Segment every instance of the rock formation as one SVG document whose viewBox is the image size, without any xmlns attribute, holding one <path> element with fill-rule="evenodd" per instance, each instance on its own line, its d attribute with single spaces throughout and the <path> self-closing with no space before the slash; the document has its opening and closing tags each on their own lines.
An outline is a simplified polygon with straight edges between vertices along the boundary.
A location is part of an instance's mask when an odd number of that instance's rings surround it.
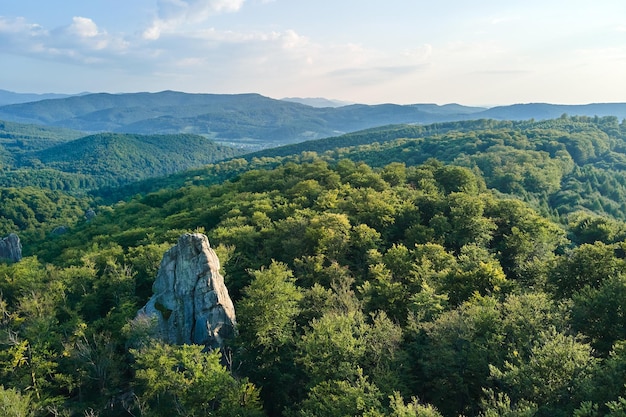
<svg viewBox="0 0 626 417">
<path fill-rule="evenodd" d="M 13 233 L 4 238 L 0 240 L 0 260 L 8 260 L 12 262 L 19 262 L 22 258 L 22 248 L 20 240 L 17 234 Z"/>
<path fill-rule="evenodd" d="M 209 244 L 208 238 L 202 234 L 185 234 L 180 237 L 178 243 L 164 254 L 153 287 L 153 296 L 137 315 L 156 317 L 157 337 L 168 343 L 177 344 L 203 344 L 210 348 L 223 347 L 223 340 L 234 336 L 236 329 L 235 313 L 232 301 L 224 284 L 224 280 L 219 272 L 220 266 L 219 259 Z"/>
<path fill-rule="evenodd" d="M 84 216 L 87 221 L 89 221 L 96 217 L 96 212 L 91 208 L 87 209 Z"/>
<path fill-rule="evenodd" d="M 63 225 L 55 227 L 51 232 L 51 235 L 55 236 L 59 236 L 64 234 L 68 232 L 69 230 L 69 228 L 67 226 Z"/>
</svg>

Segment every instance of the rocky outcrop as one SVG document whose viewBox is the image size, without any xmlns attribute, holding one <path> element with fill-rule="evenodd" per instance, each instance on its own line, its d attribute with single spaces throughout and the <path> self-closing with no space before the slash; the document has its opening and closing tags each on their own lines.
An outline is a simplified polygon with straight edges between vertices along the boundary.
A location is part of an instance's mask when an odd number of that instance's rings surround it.
<svg viewBox="0 0 626 417">
<path fill-rule="evenodd" d="M 54 228 L 51 232 L 51 235 L 55 236 L 59 236 L 64 234 L 68 232 L 69 230 L 69 228 L 67 226 L 63 225 L 62 226 L 58 226 Z"/>
<path fill-rule="evenodd" d="M 12 262 L 19 262 L 22 258 L 22 246 L 19 238 L 17 234 L 12 233 L 0 241 L 0 260 L 8 260 Z"/>
<path fill-rule="evenodd" d="M 87 221 L 89 221 L 96 217 L 96 212 L 91 208 L 87 209 L 84 216 Z"/>
<path fill-rule="evenodd" d="M 137 318 L 156 317 L 157 337 L 168 343 L 177 344 L 203 344 L 210 348 L 222 348 L 224 339 L 234 337 L 236 330 L 235 310 L 222 276 L 219 272 L 220 266 L 219 259 L 209 244 L 208 238 L 202 234 L 185 234 L 179 238 L 178 243 L 164 254 L 153 287 L 153 296 L 139 312 Z"/>
</svg>

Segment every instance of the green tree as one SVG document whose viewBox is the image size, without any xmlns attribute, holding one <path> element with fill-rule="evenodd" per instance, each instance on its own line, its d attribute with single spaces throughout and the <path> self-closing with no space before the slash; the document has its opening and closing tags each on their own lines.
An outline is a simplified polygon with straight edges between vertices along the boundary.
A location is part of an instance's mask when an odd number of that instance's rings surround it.
<svg viewBox="0 0 626 417">
<path fill-rule="evenodd" d="M 416 333 L 412 336 L 409 348 L 413 366 L 411 373 L 412 381 L 411 388 L 422 400 L 432 404 L 445 416 L 456 416 L 460 414 L 475 415 L 478 411 L 478 407 L 483 394 L 483 388 L 488 388 L 490 365 L 503 363 L 506 352 L 502 350 L 503 339 L 500 316 L 495 298 L 487 297 L 476 297 L 453 310 L 444 312 L 431 322 L 419 322 Z"/>
<path fill-rule="evenodd" d="M 309 391 L 306 399 L 298 407 L 298 411 L 294 414 L 298 417 L 365 417 L 370 416 L 374 413 L 382 411 L 381 394 L 375 385 L 368 382 L 360 369 L 356 369 L 354 378 L 346 380 L 335 380 L 321 381 Z"/>
<path fill-rule="evenodd" d="M 538 404 L 538 416 L 563 416 L 570 415 L 586 396 L 586 385 L 594 371 L 597 361 L 593 356 L 590 345 L 580 342 L 576 338 L 559 333 L 553 330 L 537 341 L 528 358 L 523 358 L 515 363 L 507 362 L 501 370 L 496 367 L 492 366 L 492 377 L 507 387 L 505 391 L 515 403 L 522 401 L 528 401 Z"/>
<path fill-rule="evenodd" d="M 495 295 L 506 289 L 508 285 L 505 275 L 498 261 L 485 249 L 472 243 L 461 248 L 456 268 L 447 274 L 443 282 L 443 293 L 447 294 L 450 302 L 454 305 L 458 305 L 463 302 L 469 300 L 471 296 L 475 294 L 486 295 Z"/>
<path fill-rule="evenodd" d="M 607 245 L 601 242 L 596 242 L 592 244 L 584 244 L 575 248 L 566 256 L 559 257 L 548 275 L 548 282 L 552 287 L 557 296 L 564 297 L 570 297 L 576 292 L 587 286 L 597 288 L 607 279 L 616 277 L 626 270 L 626 261 L 615 256 L 615 251 L 618 247 L 614 245 Z"/>
<path fill-rule="evenodd" d="M 15 389 L 5 389 L 4 386 L 0 385 L 0 414 L 5 417 L 31 417 L 35 414 L 31 404 L 30 395 L 24 395 Z"/>
<path fill-rule="evenodd" d="M 573 329 L 588 337 L 591 344 L 598 353 L 605 356 L 611 351 L 616 341 L 626 339 L 626 312 L 623 311 L 626 304 L 626 277 L 620 273 L 617 277 L 606 278 L 596 289 L 588 285 L 574 295 L 571 317 Z"/>
<path fill-rule="evenodd" d="M 301 338 L 298 342 L 299 360 L 313 384 L 328 380 L 344 380 L 356 377 L 357 368 L 362 361 L 366 352 L 365 335 L 367 328 L 361 313 L 355 311 L 346 313 L 328 312 L 320 318 L 311 321 L 310 328 Z"/>
<path fill-rule="evenodd" d="M 242 361 L 242 368 L 255 384 L 261 387 L 267 408 L 272 415 L 276 415 L 289 403 L 289 399 L 297 392 L 301 384 L 299 371 L 294 367 L 296 332 L 296 318 L 301 311 L 299 303 L 303 297 L 303 292 L 296 286 L 293 274 L 284 263 L 272 262 L 269 267 L 252 272 L 253 280 L 250 285 L 243 290 L 244 298 L 236 304 L 239 334 L 237 344 L 236 360 Z"/>
<path fill-rule="evenodd" d="M 257 391 L 248 382 L 235 380 L 220 362 L 220 353 L 216 351 L 205 353 L 203 346 L 195 345 L 172 346 L 159 343 L 155 343 L 139 350 L 131 350 L 136 362 L 136 383 L 139 402 L 138 407 L 143 414 L 153 416 L 173 416 L 196 417 L 209 415 L 226 416 L 259 417 L 263 415 Z"/>
</svg>

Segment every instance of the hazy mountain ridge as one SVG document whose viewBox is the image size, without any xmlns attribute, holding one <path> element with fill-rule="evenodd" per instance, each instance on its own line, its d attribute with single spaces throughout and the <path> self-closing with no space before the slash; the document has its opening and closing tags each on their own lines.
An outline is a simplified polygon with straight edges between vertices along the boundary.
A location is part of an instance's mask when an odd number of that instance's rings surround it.
<svg viewBox="0 0 626 417">
<path fill-rule="evenodd" d="M 0 105 L 6 105 L 38 101 L 48 99 L 55 99 L 64 98 L 72 96 L 71 94 L 43 93 L 45 94 L 27 93 L 18 93 L 6 90 L 0 89 Z"/>
<path fill-rule="evenodd" d="M 516 104 L 508 106 L 501 106 L 488 109 L 480 114 L 486 118 L 492 118 L 500 120 L 526 120 L 530 119 L 541 120 L 552 119 L 557 118 L 564 114 L 571 116 L 596 116 L 600 117 L 609 116 L 615 116 L 621 119 L 626 118 L 626 103 L 595 103 L 576 105 L 566 105 L 542 103 L 530 103 L 528 104 Z"/>
<path fill-rule="evenodd" d="M 298 97 L 286 97 L 281 99 L 283 101 L 298 103 L 306 105 L 313 107 L 340 107 L 357 103 L 318 97 L 308 97 L 304 98 Z"/>
<path fill-rule="evenodd" d="M 604 103 L 581 105 L 523 104 L 490 108 L 472 107 L 455 104 L 438 105 L 429 103 L 408 105 L 387 104 L 373 105 L 355 104 L 338 107 L 318 107 L 265 97 L 258 94 L 193 94 L 170 91 L 156 93 L 92 94 L 4 106 L 0 106 L 0 120 L 63 127 L 92 132 L 104 131 L 147 134 L 184 133 L 200 134 L 225 143 L 257 149 L 328 137 L 389 124 L 427 124 L 441 122 L 480 119 L 515 120 L 541 120 L 559 117 L 565 113 L 570 115 L 599 116 L 613 115 L 621 119 L 626 117 L 626 103 Z"/>
</svg>

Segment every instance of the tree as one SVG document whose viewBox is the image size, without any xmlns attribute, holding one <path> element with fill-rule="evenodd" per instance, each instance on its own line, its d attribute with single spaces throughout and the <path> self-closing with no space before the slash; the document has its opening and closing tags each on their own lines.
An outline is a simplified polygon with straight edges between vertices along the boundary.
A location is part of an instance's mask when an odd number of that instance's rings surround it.
<svg viewBox="0 0 626 417">
<path fill-rule="evenodd" d="M 429 404 L 421 404 L 415 397 L 406 405 L 401 395 L 397 391 L 389 398 L 391 411 L 388 415 L 390 417 L 443 417 L 436 408 Z"/>
<path fill-rule="evenodd" d="M 486 398 L 482 400 L 482 411 L 479 416 L 482 417 L 534 417 L 537 411 L 537 407 L 534 403 L 522 401 L 518 404 L 512 404 L 510 398 L 504 393 L 496 393 L 490 389 L 489 390 L 485 390 Z"/>
<path fill-rule="evenodd" d="M 284 263 L 272 262 L 269 267 L 252 272 L 253 280 L 250 285 L 243 290 L 244 297 L 237 305 L 239 330 L 241 340 L 249 347 L 253 347 L 263 352 L 276 351 L 284 345 L 293 341 L 294 333 L 294 318 L 300 313 L 298 304 L 303 295 L 301 290 L 295 285 L 295 279 L 292 273 Z"/>
<path fill-rule="evenodd" d="M 450 230 L 445 237 L 446 246 L 458 252 L 460 248 L 468 244 L 474 244 L 480 246 L 486 245 L 491 239 L 496 226 L 491 219 L 484 217 L 485 202 L 483 196 L 473 196 L 468 193 L 458 193 L 454 192 L 447 196 L 447 204 L 449 208 L 448 221 L 450 226 Z"/>
<path fill-rule="evenodd" d="M 598 360 L 593 358 L 590 345 L 581 342 L 574 337 L 552 330 L 535 343 L 528 358 L 523 358 L 515 363 L 507 362 L 501 370 L 496 367 L 492 366 L 492 377 L 506 387 L 504 392 L 508 394 L 513 402 L 528 401 L 538 404 L 539 416 L 561 416 L 570 415 L 573 411 L 585 397 L 585 386 L 593 372 Z"/>
<path fill-rule="evenodd" d="M 299 362 L 303 365 L 312 385 L 328 380 L 343 380 L 355 377 L 358 368 L 364 357 L 367 348 L 365 341 L 366 326 L 362 313 L 353 311 L 346 313 L 328 312 L 319 319 L 312 320 L 309 328 L 298 342 Z"/>
<path fill-rule="evenodd" d="M 626 261 L 615 256 L 616 245 L 607 245 L 601 242 L 596 242 L 592 244 L 584 244 L 574 249 L 566 256 L 560 257 L 548 275 L 548 282 L 553 288 L 558 297 L 569 297 L 586 286 L 593 288 L 598 288 L 604 280 L 618 276 L 621 272 L 626 272 Z"/>
<path fill-rule="evenodd" d="M 572 324 L 573 328 L 588 337 L 592 345 L 597 352 L 604 356 L 608 354 L 616 341 L 626 339 L 626 313 L 623 308 L 626 303 L 626 276 L 619 274 L 618 276 L 608 278 L 601 283 L 598 288 L 587 286 L 573 295 L 572 318 Z"/>
<path fill-rule="evenodd" d="M 505 275 L 498 261 L 483 248 L 472 243 L 461 248 L 456 268 L 446 275 L 443 283 L 444 293 L 448 294 L 448 298 L 453 305 L 458 305 L 463 302 L 469 300 L 471 296 L 475 294 L 486 295 L 494 295 L 499 293 L 505 289 L 508 285 Z"/>
<path fill-rule="evenodd" d="M 159 343 L 155 343 L 139 350 L 131 350 L 136 362 L 136 381 L 139 404 L 142 414 L 167 417 L 177 416 L 192 417 L 210 415 L 223 416 L 262 417 L 262 413 L 257 390 L 245 380 L 237 382 L 220 362 L 221 356 L 218 351 L 203 352 L 205 346 L 195 345 L 172 346 Z"/>
<path fill-rule="evenodd" d="M 5 389 L 4 386 L 0 385 L 0 414 L 4 417 L 30 417 L 34 415 L 34 412 L 31 403 L 30 395 L 28 394 L 24 395 L 15 389 Z"/>
<path fill-rule="evenodd" d="M 311 388 L 306 398 L 298 407 L 297 417 L 365 417 L 370 416 L 374 413 L 382 411 L 381 395 L 376 386 L 368 382 L 360 369 L 356 369 L 354 378 L 343 380 L 333 380 L 323 381 Z"/>
<path fill-rule="evenodd" d="M 418 323 L 417 331 L 411 341 L 409 346 L 413 367 L 411 372 L 412 382 L 411 388 L 421 399 L 434 405 L 444 416 L 456 416 L 460 414 L 475 415 L 478 411 L 478 407 L 483 394 L 483 388 L 489 388 L 490 364 L 503 363 L 505 354 L 502 348 L 503 340 L 500 317 L 495 298 L 477 296 L 456 309 L 442 313 L 434 321 Z"/>
<path fill-rule="evenodd" d="M 289 404 L 289 400 L 300 389 L 300 373 L 294 366 L 296 331 L 296 318 L 300 312 L 299 303 L 303 297 L 303 292 L 296 286 L 293 274 L 286 265 L 278 262 L 272 262 L 269 267 L 252 272 L 253 280 L 250 285 L 243 290 L 244 298 L 236 304 L 239 335 L 236 342 L 238 348 L 234 359 L 242 362 L 242 368 L 255 384 L 262 388 L 262 394 L 270 414 L 276 415 Z"/>
</svg>

